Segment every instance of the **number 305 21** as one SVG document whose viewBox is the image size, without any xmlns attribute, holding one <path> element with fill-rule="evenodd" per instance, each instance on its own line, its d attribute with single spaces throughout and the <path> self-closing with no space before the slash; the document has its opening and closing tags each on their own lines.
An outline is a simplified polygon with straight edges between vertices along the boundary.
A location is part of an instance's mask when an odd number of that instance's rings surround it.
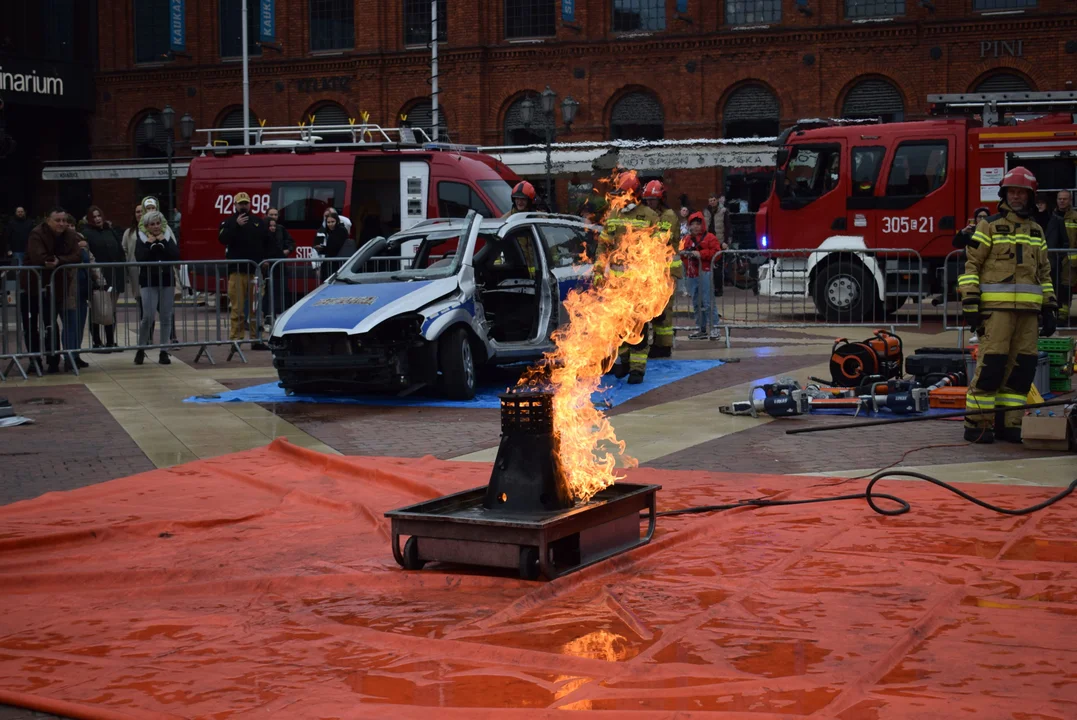
<svg viewBox="0 0 1077 720">
<path fill-rule="evenodd" d="M 923 216 L 918 218 L 900 217 L 891 216 L 887 217 L 882 217 L 882 232 L 887 233 L 929 233 L 934 231 L 934 221 L 933 217 L 927 217 Z"/>
</svg>

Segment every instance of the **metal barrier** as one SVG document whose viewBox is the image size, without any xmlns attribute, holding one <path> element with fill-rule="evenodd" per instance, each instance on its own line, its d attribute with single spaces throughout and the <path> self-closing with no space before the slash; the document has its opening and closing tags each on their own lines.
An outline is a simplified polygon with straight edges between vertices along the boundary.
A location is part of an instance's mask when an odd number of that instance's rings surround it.
<svg viewBox="0 0 1077 720">
<path fill-rule="evenodd" d="M 1077 256 L 1077 251 L 1066 249 L 1048 249 L 1051 268 L 1051 278 L 1059 304 L 1057 328 L 1059 332 L 1077 332 L 1077 314 L 1073 307 L 1073 298 L 1077 285 L 1077 262 L 1071 261 L 1071 256 Z M 943 290 L 941 304 L 943 311 L 943 329 L 958 331 L 957 345 L 962 348 L 965 343 L 964 333 L 969 329 L 964 323 L 960 298 L 957 292 L 957 277 L 965 272 L 965 250 L 955 250 L 948 254 L 945 260 L 943 271 Z"/>
<path fill-rule="evenodd" d="M 23 379 L 28 379 L 27 370 L 32 370 L 40 377 L 43 373 L 43 348 L 40 341 L 42 336 L 41 321 L 43 317 L 42 294 L 27 292 L 33 288 L 41 288 L 41 268 L 22 266 L 0 266 L 0 381 L 7 379 L 7 375 L 16 369 Z M 29 359 L 28 367 L 24 369 L 21 361 L 24 357 Z"/>
<path fill-rule="evenodd" d="M 681 251 L 680 256 L 684 266 L 685 276 L 674 289 L 674 332 L 688 332 L 691 339 L 716 339 L 720 337 L 718 310 L 715 301 L 715 281 L 714 272 L 698 272 L 696 277 L 688 277 L 692 265 L 700 263 L 700 253 L 696 251 Z M 726 347 L 729 347 L 729 337 L 726 331 L 725 336 Z M 684 323 L 687 318 L 690 322 Z"/>
<path fill-rule="evenodd" d="M 896 249 L 833 250 L 805 249 L 777 250 L 725 250 L 716 261 L 715 281 L 722 277 L 722 287 L 716 286 L 716 300 L 721 328 L 776 328 L 885 326 L 896 327 L 922 327 L 924 294 L 930 287 L 921 256 L 914 249 Z"/>
</svg>

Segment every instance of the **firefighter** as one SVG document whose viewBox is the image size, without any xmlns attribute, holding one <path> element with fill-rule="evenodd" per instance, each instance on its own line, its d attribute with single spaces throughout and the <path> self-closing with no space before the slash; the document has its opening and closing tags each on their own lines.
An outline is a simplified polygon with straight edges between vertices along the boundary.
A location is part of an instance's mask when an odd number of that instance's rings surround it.
<svg viewBox="0 0 1077 720">
<path fill-rule="evenodd" d="M 646 205 L 658 215 L 657 232 L 668 234 L 668 242 L 674 250 L 673 258 L 669 265 L 671 277 L 674 283 L 684 276 L 683 264 L 678 253 L 680 222 L 675 212 L 667 206 L 665 198 L 666 190 L 662 182 L 658 180 L 652 180 L 644 187 L 643 198 Z M 672 354 L 674 335 L 674 294 L 670 298 L 662 313 L 652 321 L 654 333 L 654 341 L 649 353 L 650 358 L 669 358 Z"/>
<path fill-rule="evenodd" d="M 1051 260 L 1059 307 L 1058 318 L 1064 324 L 1069 324 L 1069 307 L 1071 303 L 1074 285 L 1077 284 L 1077 213 L 1072 204 L 1072 193 L 1068 190 L 1060 190 L 1056 197 L 1056 209 L 1046 230 L 1048 247 L 1059 252 L 1052 253 Z"/>
<path fill-rule="evenodd" d="M 1055 332 L 1057 304 L 1043 229 L 1031 218 L 1038 185 L 1035 175 L 1020 165 L 1010 170 L 1001 181 L 999 212 L 980 221 L 970 239 L 964 273 L 957 281 L 963 312 L 970 328 L 984 327 L 980 339 L 978 364 L 966 395 L 965 440 L 989 444 L 997 436 L 1009 442 L 1021 442 L 1022 411 L 1006 410 L 1025 404 L 1036 372 L 1038 360 L 1037 338 L 1038 316 L 1043 316 L 1043 334 L 1049 336 Z"/>
<path fill-rule="evenodd" d="M 527 181 L 521 181 L 513 187 L 512 194 L 513 207 L 501 218 L 506 218 L 517 213 L 530 212 L 534 212 L 537 194 L 533 185 Z"/>
<path fill-rule="evenodd" d="M 657 214 L 647 206 L 639 202 L 641 187 L 635 172 L 622 172 L 619 177 L 613 195 L 629 195 L 629 202 L 617 210 L 610 211 L 605 220 L 603 231 L 599 239 L 597 257 L 617 246 L 627 227 L 642 229 L 656 226 L 658 219 Z M 618 352 L 618 361 L 613 369 L 615 377 L 620 378 L 627 376 L 629 384 L 638 384 L 643 381 L 648 360 L 650 323 L 648 321 L 642 329 L 642 338 L 639 343 L 631 345 L 623 342 Z M 607 271 L 614 275 L 621 270 L 615 266 L 607 269 L 596 261 L 594 269 L 596 283 L 601 283 L 602 277 Z"/>
</svg>

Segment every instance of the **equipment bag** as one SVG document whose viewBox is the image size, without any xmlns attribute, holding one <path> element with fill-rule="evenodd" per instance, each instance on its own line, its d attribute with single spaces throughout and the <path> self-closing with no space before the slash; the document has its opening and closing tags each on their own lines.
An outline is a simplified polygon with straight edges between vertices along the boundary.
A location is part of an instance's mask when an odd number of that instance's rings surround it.
<svg viewBox="0 0 1077 720">
<path fill-rule="evenodd" d="M 904 361 L 902 341 L 898 336 L 882 330 L 877 330 L 872 337 L 860 342 L 850 342 L 844 338 L 836 340 L 832 349 L 830 368 L 833 384 L 842 387 L 857 387 L 867 376 L 877 376 L 884 380 L 902 377 Z"/>
<path fill-rule="evenodd" d="M 966 348 L 929 348 L 919 348 L 905 360 L 905 370 L 909 375 L 913 375 L 921 385 L 925 387 L 933 384 L 947 375 L 966 372 L 971 351 Z"/>
</svg>

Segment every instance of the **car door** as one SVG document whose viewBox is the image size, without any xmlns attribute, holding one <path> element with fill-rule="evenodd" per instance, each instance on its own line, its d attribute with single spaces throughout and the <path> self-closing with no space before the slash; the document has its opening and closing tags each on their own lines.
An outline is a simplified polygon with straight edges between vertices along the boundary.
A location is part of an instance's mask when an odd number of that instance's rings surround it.
<svg viewBox="0 0 1077 720">
<path fill-rule="evenodd" d="M 559 323 L 565 322 L 567 318 L 563 304 L 569 292 L 573 290 L 584 290 L 588 285 L 592 266 L 590 261 L 595 249 L 587 232 L 582 228 L 566 224 L 551 224 L 541 226 L 542 243 L 553 278 L 556 284 L 555 291 L 558 302 Z"/>
<path fill-rule="evenodd" d="M 844 141 L 795 145 L 790 148 L 788 160 L 776 175 L 775 193 L 779 199 L 780 210 L 770 218 L 770 247 L 788 250 L 820 247 L 829 237 L 846 234 L 845 181 L 848 171 L 843 167 L 842 152 Z"/>
<path fill-rule="evenodd" d="M 920 253 L 945 255 L 949 250 L 956 227 L 957 179 L 955 169 L 955 135 L 928 139 L 903 140 L 892 150 L 885 177 L 885 184 L 871 203 L 874 207 L 866 211 L 877 216 L 873 223 L 875 234 L 866 236 L 868 248 L 909 248 Z"/>
</svg>

